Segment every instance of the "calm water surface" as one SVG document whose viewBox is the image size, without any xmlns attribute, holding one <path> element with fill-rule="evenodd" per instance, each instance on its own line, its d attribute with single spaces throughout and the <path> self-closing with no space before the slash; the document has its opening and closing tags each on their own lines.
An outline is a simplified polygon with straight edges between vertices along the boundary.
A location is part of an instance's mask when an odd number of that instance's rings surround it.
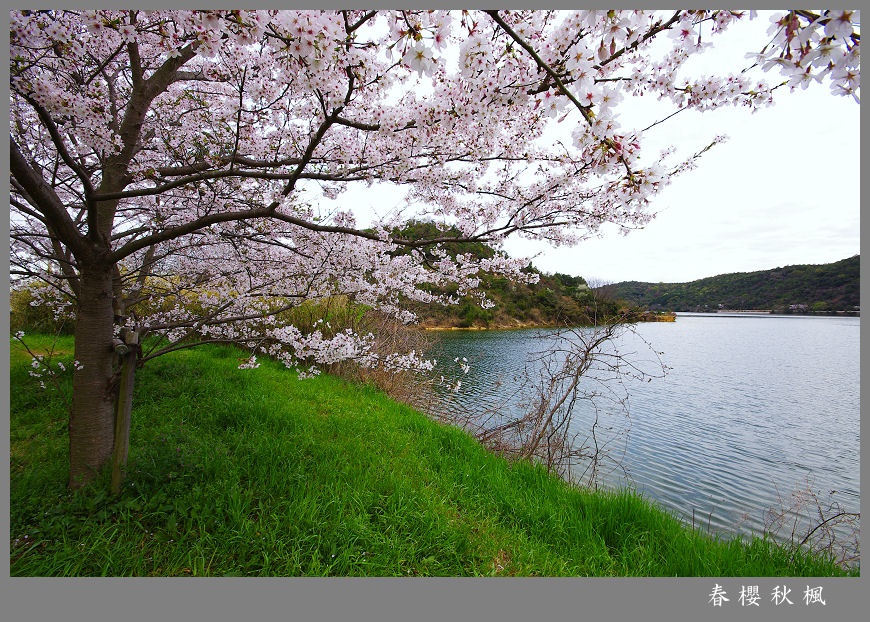
<svg viewBox="0 0 870 622">
<path fill-rule="evenodd" d="M 859 383 L 859 317 L 832 317 L 703 315 L 679 314 L 676 323 L 646 323 L 638 326 L 638 336 L 623 336 L 619 349 L 638 353 L 638 359 L 651 359 L 651 353 L 638 337 L 650 343 L 670 370 L 665 378 L 628 383 L 629 402 L 628 437 L 622 461 L 635 488 L 691 521 L 694 510 L 696 523 L 729 533 L 759 533 L 763 528 L 766 509 L 778 505 L 778 495 L 788 503 L 795 488 L 805 486 L 808 478 L 823 500 L 835 500 L 849 511 L 859 512 L 859 458 L 860 436 Z M 472 368 L 467 374 L 444 371 L 448 379 L 461 379 L 461 388 L 454 394 L 444 393 L 446 407 L 459 412 L 482 412 L 498 408 L 510 410 L 530 355 L 545 346 L 535 330 L 509 331 L 448 332 L 441 334 L 433 353 L 441 362 L 467 356 Z M 579 428 L 590 423 L 589 414 L 579 411 L 574 424 Z M 613 423 L 622 428 L 626 418 L 614 411 Z M 626 483 L 613 474 L 608 484 Z"/>
</svg>

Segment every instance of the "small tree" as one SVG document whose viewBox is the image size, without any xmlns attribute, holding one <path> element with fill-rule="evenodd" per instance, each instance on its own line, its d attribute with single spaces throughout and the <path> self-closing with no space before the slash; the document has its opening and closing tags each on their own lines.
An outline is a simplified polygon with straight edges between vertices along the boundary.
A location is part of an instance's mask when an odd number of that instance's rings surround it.
<svg viewBox="0 0 870 622">
<path fill-rule="evenodd" d="M 421 285 L 457 284 L 460 297 L 475 291 L 482 273 L 527 279 L 522 260 L 447 255 L 443 244 L 480 241 L 499 247 L 510 234 L 562 244 L 576 243 L 609 221 L 629 230 L 650 220 L 649 200 L 709 147 L 683 161 L 644 157 L 641 131 L 620 131 L 617 112 L 623 95 L 649 93 L 673 100 L 678 107 L 708 110 L 728 103 L 756 107 L 770 103 L 773 88 L 743 72 L 691 81 L 676 71 L 711 38 L 744 15 L 734 11 L 575 11 L 26 11 L 10 12 L 10 180 L 12 276 L 44 285 L 46 299 L 69 305 L 75 321 L 75 370 L 69 427 L 71 487 L 86 484 L 106 465 L 113 451 L 122 356 L 139 365 L 161 354 L 205 342 L 234 342 L 258 352 L 278 357 L 291 366 L 327 364 L 349 358 L 388 368 L 426 365 L 415 352 L 375 358 L 369 350 L 370 336 L 319 329 L 304 334 L 281 314 L 303 301 L 340 294 L 411 322 L 400 301 L 456 302 L 429 294 Z M 858 37 L 849 11 L 790 11 L 774 27 L 774 41 L 759 53 L 758 63 L 783 67 L 792 86 L 827 75 L 837 93 L 857 94 Z M 329 210 L 320 202 L 377 183 L 401 187 L 420 213 L 446 225 L 440 234 L 410 241 L 394 234 L 402 219 L 388 217 L 361 229 L 349 208 Z M 541 139 L 551 118 L 571 119 L 571 135 L 551 145 Z M 665 54 L 653 54 L 651 44 L 664 36 L 673 43 Z M 124 386 L 133 383 L 129 364 Z"/>
</svg>

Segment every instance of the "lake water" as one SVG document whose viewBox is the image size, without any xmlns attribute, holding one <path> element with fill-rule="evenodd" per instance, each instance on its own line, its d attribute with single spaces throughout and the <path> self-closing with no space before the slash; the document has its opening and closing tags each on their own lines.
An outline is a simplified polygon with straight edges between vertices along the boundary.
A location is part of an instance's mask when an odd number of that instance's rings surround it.
<svg viewBox="0 0 870 622">
<path fill-rule="evenodd" d="M 648 362 L 653 357 L 641 339 L 647 341 L 670 369 L 664 378 L 627 383 L 629 419 L 614 408 L 610 416 L 616 429 L 627 427 L 628 435 L 617 455 L 629 473 L 628 484 L 692 522 L 725 533 L 761 533 L 768 508 L 779 507 L 778 497 L 790 505 L 793 491 L 810 481 L 822 501 L 835 501 L 848 511 L 859 512 L 860 417 L 859 400 L 859 317 L 842 317 L 703 314 L 679 314 L 675 323 L 644 323 L 637 326 L 637 335 L 622 336 L 618 348 Z M 443 407 L 457 412 L 516 411 L 517 393 L 529 356 L 546 345 L 536 330 L 458 331 L 440 333 L 432 356 L 450 364 L 455 357 L 467 357 L 472 367 L 466 375 L 448 365 L 443 372 L 449 381 L 462 380 L 455 394 L 442 388 Z M 578 432 L 592 420 L 578 407 L 575 423 Z M 623 474 L 614 472 L 604 484 L 626 484 Z"/>
</svg>

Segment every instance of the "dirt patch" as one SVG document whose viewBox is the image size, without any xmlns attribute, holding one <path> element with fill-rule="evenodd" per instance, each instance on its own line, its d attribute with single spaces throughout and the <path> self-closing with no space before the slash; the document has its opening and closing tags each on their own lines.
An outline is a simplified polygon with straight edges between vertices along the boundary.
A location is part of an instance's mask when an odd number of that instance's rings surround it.
<svg viewBox="0 0 870 622">
<path fill-rule="evenodd" d="M 511 576 L 515 573 L 509 568 L 511 563 L 511 557 L 509 553 L 503 549 L 500 548 L 496 556 L 492 561 L 492 569 L 494 575 L 501 575 L 506 574 Z"/>
</svg>

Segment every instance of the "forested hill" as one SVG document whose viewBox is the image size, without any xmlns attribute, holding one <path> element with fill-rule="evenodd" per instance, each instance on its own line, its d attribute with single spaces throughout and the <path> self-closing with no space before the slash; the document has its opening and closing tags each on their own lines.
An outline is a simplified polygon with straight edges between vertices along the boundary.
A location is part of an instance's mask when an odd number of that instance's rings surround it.
<svg viewBox="0 0 870 622">
<path fill-rule="evenodd" d="M 545 326 L 580 325 L 591 323 L 593 316 L 602 317 L 616 314 L 623 306 L 620 301 L 596 296 L 582 277 L 559 273 L 547 274 L 530 265 L 525 271 L 538 274 L 538 283 L 528 284 L 510 281 L 506 278 L 486 274 L 482 279 L 481 288 L 495 305 L 491 308 L 483 309 L 473 300 L 464 297 L 458 305 L 409 304 L 424 327 L 499 328 Z M 460 236 L 460 231 L 454 227 L 444 230 L 438 229 L 434 223 L 413 221 L 394 232 L 405 238 L 421 240 L 447 236 Z M 444 249 L 452 256 L 461 253 L 467 253 L 479 258 L 491 258 L 497 253 L 491 246 L 477 242 L 466 242 L 449 245 Z M 431 291 L 441 294 L 456 295 L 457 287 L 453 285 L 442 287 L 427 287 Z M 426 256 L 431 261 L 438 257 Z M 397 253 L 408 252 L 400 248 Z"/>
<path fill-rule="evenodd" d="M 616 297 L 652 310 L 689 311 L 713 311 L 719 309 L 758 309 L 793 312 L 853 311 L 859 306 L 859 254 L 834 263 L 818 265 L 795 265 L 755 272 L 725 274 L 685 283 L 649 283 L 633 281 L 619 283 L 607 286 Z"/>
</svg>

